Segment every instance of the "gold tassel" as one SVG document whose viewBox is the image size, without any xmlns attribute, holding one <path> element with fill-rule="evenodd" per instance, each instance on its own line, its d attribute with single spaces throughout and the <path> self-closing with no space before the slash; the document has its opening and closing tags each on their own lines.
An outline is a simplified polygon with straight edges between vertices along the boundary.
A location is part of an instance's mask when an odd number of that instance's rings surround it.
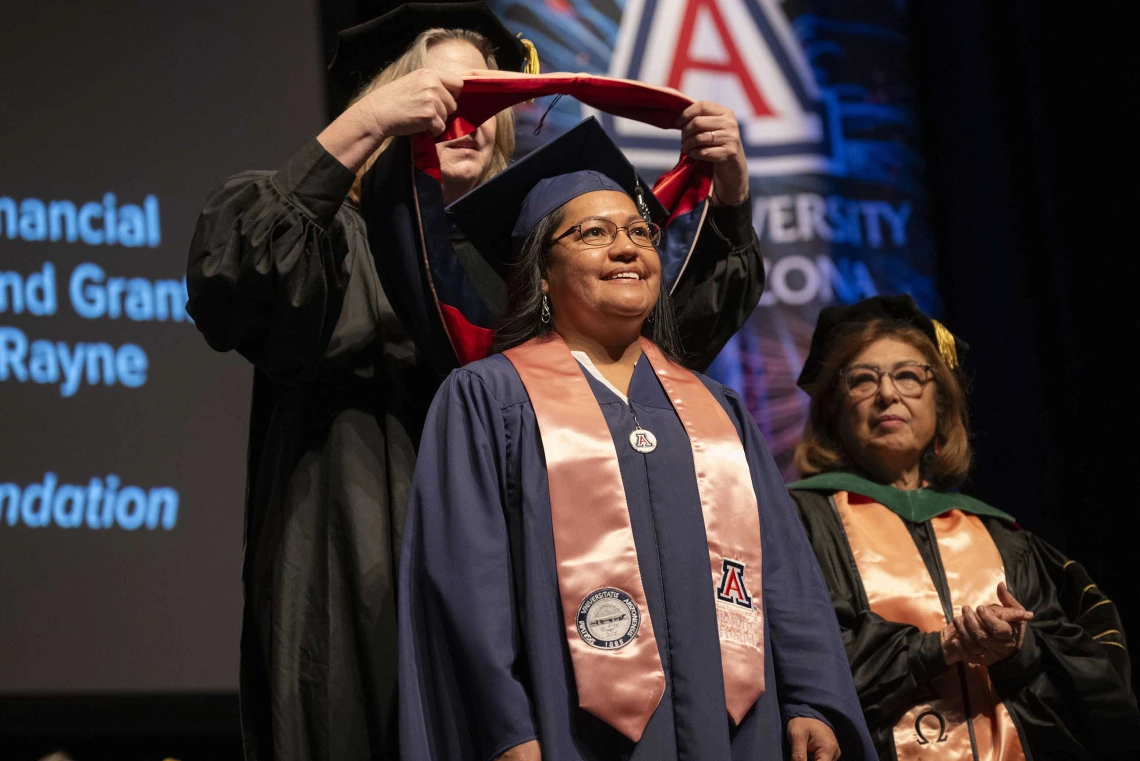
<svg viewBox="0 0 1140 761">
<path fill-rule="evenodd" d="M 526 60 L 523 73 L 536 75 L 540 74 L 540 68 L 539 59 L 536 48 L 533 43 L 529 40 L 522 38 L 520 33 L 518 36 L 525 50 Z"/>
<path fill-rule="evenodd" d="M 943 324 L 936 320 L 932 320 L 937 339 L 938 349 L 940 354 L 946 362 L 950 369 L 956 369 L 959 365 L 955 338 Z"/>
</svg>

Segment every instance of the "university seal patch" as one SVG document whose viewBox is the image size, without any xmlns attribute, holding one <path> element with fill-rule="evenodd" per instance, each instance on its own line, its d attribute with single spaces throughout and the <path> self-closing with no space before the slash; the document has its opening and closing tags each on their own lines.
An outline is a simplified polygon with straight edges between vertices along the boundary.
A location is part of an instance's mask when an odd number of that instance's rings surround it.
<svg viewBox="0 0 1140 761">
<path fill-rule="evenodd" d="M 577 617 L 577 632 L 587 644 L 600 649 L 611 650 L 620 649 L 637 637 L 641 622 L 639 609 L 629 594 L 617 588 L 607 587 L 596 590 L 588 595 L 580 606 Z"/>
</svg>

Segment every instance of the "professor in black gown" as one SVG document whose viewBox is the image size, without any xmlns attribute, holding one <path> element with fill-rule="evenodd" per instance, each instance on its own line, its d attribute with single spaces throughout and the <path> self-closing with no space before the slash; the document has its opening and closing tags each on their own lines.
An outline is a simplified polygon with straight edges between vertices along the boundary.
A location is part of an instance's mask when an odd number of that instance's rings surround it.
<svg viewBox="0 0 1140 761">
<path fill-rule="evenodd" d="M 1082 566 L 1016 523 L 1011 515 L 956 491 L 971 462 L 965 398 L 956 369 L 967 346 L 919 310 L 909 296 L 871 298 L 850 306 L 824 309 L 799 384 L 812 394 L 810 418 L 795 458 L 805 480 L 789 485 L 832 596 L 862 708 L 881 758 L 994 761 L 1084 761 L 1140 757 L 1140 715 L 1130 685 L 1130 660 L 1116 605 L 1098 589 Z"/>
<path fill-rule="evenodd" d="M 481 3 L 437 4 L 428 10 L 403 8 L 343 34 L 332 74 L 362 82 L 361 94 L 347 110 L 275 172 L 248 171 L 226 180 L 207 200 L 195 231 L 188 263 L 189 311 L 212 349 L 242 353 L 255 367 L 249 446 L 246 510 L 241 687 L 243 737 L 247 759 L 386 759 L 395 747 L 394 706 L 396 667 L 394 576 L 419 433 L 442 374 L 385 296 L 402 285 L 380 280 L 375 261 L 386 253 L 370 249 L 355 193 L 360 177 L 391 136 L 441 131 L 463 82 L 456 71 L 487 67 L 522 68 L 522 46 Z M 684 277 L 674 293 L 684 345 L 698 368 L 706 366 L 752 311 L 763 289 L 763 268 L 751 218 L 746 169 L 736 123 L 730 110 L 700 101 L 682 115 L 682 148 L 695 158 L 716 162 L 716 199 Z M 445 202 L 452 200 L 503 168 L 513 149 L 513 121 L 508 111 L 482 125 L 473 137 L 438 145 Z M 381 40 L 368 69 L 345 54 L 346 41 Z M 405 40 L 389 57 L 394 39 Z"/>
</svg>

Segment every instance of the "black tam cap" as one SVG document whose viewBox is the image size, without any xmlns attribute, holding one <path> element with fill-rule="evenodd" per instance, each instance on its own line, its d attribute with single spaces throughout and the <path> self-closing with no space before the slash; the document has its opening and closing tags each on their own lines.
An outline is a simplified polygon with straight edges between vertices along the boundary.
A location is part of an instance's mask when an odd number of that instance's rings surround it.
<svg viewBox="0 0 1140 761">
<path fill-rule="evenodd" d="M 825 307 L 820 313 L 812 339 L 809 353 L 797 382 L 797 386 L 812 394 L 823 364 L 829 356 L 837 341 L 862 325 L 875 320 L 886 320 L 910 324 L 919 329 L 929 337 L 951 369 L 957 369 L 968 350 L 968 344 L 953 335 L 939 322 L 925 315 L 909 295 L 871 297 L 850 305 Z"/>
<path fill-rule="evenodd" d="M 621 190 L 633 198 L 643 216 L 663 225 L 668 212 L 638 176 L 635 169 L 594 117 L 590 117 L 559 137 L 514 163 L 506 170 L 452 203 L 447 210 L 453 221 L 494 268 L 505 278 L 516 247 L 545 215 L 578 195 L 597 190 Z"/>
<path fill-rule="evenodd" d="M 493 45 L 499 69 L 507 71 L 522 71 L 526 66 L 537 70 L 537 58 L 532 44 L 511 34 L 484 2 L 417 2 L 392 5 L 392 9 L 367 22 L 339 32 L 337 49 L 329 70 L 331 79 L 347 94 L 354 93 L 405 52 L 422 32 L 432 28 L 471 30 L 480 33 Z"/>
</svg>

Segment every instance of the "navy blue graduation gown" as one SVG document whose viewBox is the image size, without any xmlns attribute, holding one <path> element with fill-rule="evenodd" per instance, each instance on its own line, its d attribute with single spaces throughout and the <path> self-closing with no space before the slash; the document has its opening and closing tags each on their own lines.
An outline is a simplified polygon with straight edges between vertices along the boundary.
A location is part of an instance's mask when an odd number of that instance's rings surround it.
<svg viewBox="0 0 1140 761">
<path fill-rule="evenodd" d="M 364 761 L 396 757 L 395 708 L 396 678 L 395 583 L 397 557 L 421 426 L 442 377 L 430 359 L 438 354 L 421 312 L 436 305 L 413 298 L 416 290 L 381 265 L 400 260 L 398 245 L 373 250 L 359 207 L 345 199 L 356 177 L 313 138 L 277 172 L 250 171 L 229 178 L 211 194 L 197 223 L 188 261 L 189 310 L 209 345 L 219 351 L 237 351 L 255 366 L 249 440 L 243 576 L 244 606 L 241 648 L 241 717 L 246 761 Z M 691 260 L 674 293 L 679 330 L 696 367 L 707 366 L 754 309 L 763 288 L 764 271 L 749 204 L 711 209 Z M 457 256 L 476 282 L 487 280 L 486 266 L 466 240 L 452 240 Z"/>
<path fill-rule="evenodd" d="M 766 691 L 737 728 L 726 710 L 707 546 L 690 445 L 684 430 L 647 361 L 637 363 L 629 394 L 640 424 L 657 435 L 657 450 L 645 456 L 630 448 L 627 435 L 635 428 L 630 408 L 601 383 L 587 375 L 613 437 L 623 479 L 642 578 L 666 676 L 664 697 L 636 745 L 579 707 L 561 612 L 545 464 L 534 412 L 519 376 L 506 358 L 498 354 L 452 373 L 437 395 L 428 416 L 413 483 L 399 575 L 399 671 L 401 752 L 406 760 L 486 761 L 521 743 L 538 737 L 545 761 L 571 759 L 693 760 L 786 758 L 785 721 L 802 715 L 823 720 L 835 729 L 846 761 L 876 758 L 852 683 L 831 600 L 793 505 L 755 424 L 734 392 L 702 377 L 742 435 L 759 505 L 763 556 Z"/>
</svg>

